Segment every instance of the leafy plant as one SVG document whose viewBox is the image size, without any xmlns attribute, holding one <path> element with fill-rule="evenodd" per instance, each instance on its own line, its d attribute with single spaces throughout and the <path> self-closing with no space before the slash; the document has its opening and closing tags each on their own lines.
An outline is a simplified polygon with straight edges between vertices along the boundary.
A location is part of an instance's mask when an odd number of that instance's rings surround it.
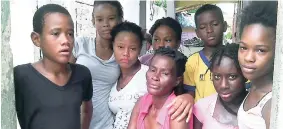
<svg viewBox="0 0 283 129">
<path fill-rule="evenodd" d="M 157 6 L 161 7 L 165 9 L 167 8 L 167 0 L 154 0 L 154 4 Z"/>
</svg>

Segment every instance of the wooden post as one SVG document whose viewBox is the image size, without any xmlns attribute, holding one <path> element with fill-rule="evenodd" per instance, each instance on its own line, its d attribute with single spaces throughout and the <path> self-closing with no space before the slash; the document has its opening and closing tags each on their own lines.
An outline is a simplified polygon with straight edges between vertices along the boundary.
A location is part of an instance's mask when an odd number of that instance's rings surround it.
<svg viewBox="0 0 283 129">
<path fill-rule="evenodd" d="M 146 8 L 147 10 L 146 6 L 146 2 L 148 1 L 145 0 L 144 1 L 140 1 L 140 7 L 139 5 L 140 9 L 140 10 L 139 14 L 140 12 L 139 23 L 140 27 L 143 27 L 141 28 L 146 29 L 146 17 L 147 19 L 146 14 Z"/>
<path fill-rule="evenodd" d="M 283 1 L 279 0 L 278 1 L 278 6 L 277 21 L 276 40 L 275 54 L 274 71 L 273 79 L 272 104 L 271 112 L 270 129 L 282 129 L 283 127 L 283 87 L 282 89 L 283 83 L 283 66 L 282 68 L 283 60 L 283 15 Z"/>
</svg>

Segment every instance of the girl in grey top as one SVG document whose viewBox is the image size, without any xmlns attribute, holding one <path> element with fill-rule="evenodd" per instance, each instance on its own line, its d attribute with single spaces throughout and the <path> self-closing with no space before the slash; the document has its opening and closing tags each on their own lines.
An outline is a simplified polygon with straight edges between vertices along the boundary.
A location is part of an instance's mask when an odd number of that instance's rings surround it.
<svg viewBox="0 0 283 129">
<path fill-rule="evenodd" d="M 117 80 L 120 73 L 119 67 L 114 58 L 113 53 L 110 33 L 113 27 L 119 23 L 123 20 L 123 12 L 121 4 L 117 1 L 94 1 L 93 17 L 92 21 L 96 29 L 96 38 L 92 38 L 86 37 L 77 38 L 75 44 L 73 52 L 75 58 L 70 62 L 75 62 L 83 65 L 89 68 L 91 72 L 92 77 L 93 89 L 93 96 L 92 100 L 93 104 L 93 113 L 92 120 L 90 125 L 90 129 L 112 129 L 113 124 L 114 122 L 113 115 L 109 109 L 108 104 L 108 99 L 110 91 L 112 87 Z"/>
</svg>

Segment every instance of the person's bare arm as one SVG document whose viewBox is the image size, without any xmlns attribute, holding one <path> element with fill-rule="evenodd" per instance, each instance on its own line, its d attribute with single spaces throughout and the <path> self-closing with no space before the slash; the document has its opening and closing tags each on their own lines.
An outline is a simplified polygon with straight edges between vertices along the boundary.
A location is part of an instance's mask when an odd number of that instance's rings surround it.
<svg viewBox="0 0 283 129">
<path fill-rule="evenodd" d="M 185 119 L 177 121 L 179 120 L 175 119 L 171 119 L 170 122 L 170 129 L 189 129 L 189 123 L 187 123 Z"/>
<path fill-rule="evenodd" d="M 141 97 L 136 103 L 131 114 L 130 121 L 129 122 L 128 129 L 137 129 L 137 122 L 139 113 L 139 109 L 140 101 Z"/>
<path fill-rule="evenodd" d="M 193 127 L 195 129 L 202 129 L 202 125 L 203 126 L 201 122 L 197 119 L 195 115 L 193 115 L 193 124 L 194 122 Z"/>
<path fill-rule="evenodd" d="M 175 98 L 168 106 L 170 108 L 169 113 L 170 114 L 172 119 L 176 119 L 177 117 L 177 121 L 181 121 L 186 118 L 186 120 L 184 121 L 188 122 L 190 118 L 192 113 L 192 109 L 194 104 L 194 96 L 191 95 L 193 94 L 187 93 L 180 95 Z"/>
<path fill-rule="evenodd" d="M 262 114 L 265 121 L 266 127 L 266 129 L 269 129 L 270 125 L 270 121 L 271 107 L 271 103 L 272 99 L 270 99 L 265 105 L 262 111 Z"/>
<path fill-rule="evenodd" d="M 81 106 L 81 129 L 89 129 L 90 124 L 92 116 L 93 108 L 91 99 L 90 101 L 83 101 L 82 105 Z"/>
</svg>

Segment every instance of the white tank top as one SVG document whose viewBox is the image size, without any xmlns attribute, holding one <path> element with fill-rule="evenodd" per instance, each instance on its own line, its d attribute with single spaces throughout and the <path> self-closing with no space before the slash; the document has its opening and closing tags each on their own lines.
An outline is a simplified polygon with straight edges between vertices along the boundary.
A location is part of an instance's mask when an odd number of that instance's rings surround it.
<svg viewBox="0 0 283 129">
<path fill-rule="evenodd" d="M 113 86 L 111 90 L 110 95 L 108 102 L 110 110 L 112 111 L 115 116 L 115 120 L 113 129 L 127 129 L 127 128 L 130 118 L 133 107 L 134 109 L 135 104 L 140 97 L 147 93 L 146 78 L 146 73 L 149 67 L 145 65 L 141 65 L 141 69 L 139 70 L 125 87 L 119 91 L 117 91 L 117 83 Z"/>
<path fill-rule="evenodd" d="M 272 92 L 269 92 L 260 100 L 257 106 L 252 108 L 247 111 L 244 111 L 243 105 L 244 105 L 246 98 L 245 99 L 241 105 L 238 111 L 238 121 L 239 129 L 266 129 L 266 125 L 262 115 L 262 110 L 265 105 L 269 99 L 270 100 L 272 97 Z"/>
</svg>

